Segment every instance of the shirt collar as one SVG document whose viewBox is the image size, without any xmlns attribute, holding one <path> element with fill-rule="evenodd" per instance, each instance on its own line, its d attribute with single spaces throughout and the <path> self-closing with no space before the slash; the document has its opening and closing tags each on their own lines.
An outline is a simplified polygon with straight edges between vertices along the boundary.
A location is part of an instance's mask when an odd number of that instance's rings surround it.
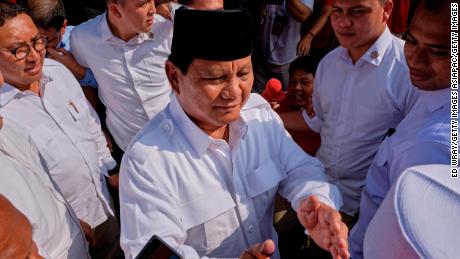
<svg viewBox="0 0 460 259">
<path fill-rule="evenodd" d="M 125 42 L 113 34 L 109 26 L 108 21 L 108 16 L 107 12 L 105 12 L 101 15 L 103 15 L 100 26 L 101 37 L 102 41 L 112 41 L 112 40 Z M 153 39 L 153 34 L 151 31 L 146 33 L 141 33 L 136 36 L 128 41 L 128 42 L 132 42 L 141 43 L 146 40 L 150 40 Z"/>
<path fill-rule="evenodd" d="M 451 91 L 450 87 L 445 89 L 433 91 L 427 91 L 419 90 L 421 93 L 420 100 L 425 103 L 426 103 L 426 106 L 431 113 L 443 107 L 444 106 L 449 104 L 450 100 Z"/>
<path fill-rule="evenodd" d="M 15 87 L 7 83 L 4 83 L 0 88 L 0 107 L 2 107 L 9 103 L 17 94 L 21 93 L 22 92 Z M 39 88 L 41 93 L 43 93 L 45 87 L 48 83 L 53 81 L 51 77 L 45 74 L 45 70 L 42 74 L 42 78 L 40 80 L 40 84 Z M 27 94 L 28 91 L 24 91 L 25 93 L 23 94 Z"/>
<path fill-rule="evenodd" d="M 374 43 L 363 55 L 356 63 L 358 63 L 361 59 L 370 63 L 376 66 L 380 65 L 381 61 L 382 61 L 385 54 L 392 41 L 393 37 L 387 26 L 384 31 L 380 36 Z M 343 60 L 350 60 L 351 58 L 349 55 L 348 49 L 341 47 L 339 57 Z"/>
<path fill-rule="evenodd" d="M 185 137 L 189 142 L 194 150 L 199 156 L 203 155 L 213 140 L 210 136 L 203 132 L 187 115 L 183 110 L 178 101 L 175 95 L 173 95 L 169 105 L 172 118 L 175 123 L 185 136 Z"/>
<path fill-rule="evenodd" d="M 102 41 L 107 41 L 115 37 L 111 31 L 110 26 L 109 28 L 108 21 L 107 16 L 108 16 L 107 12 L 104 12 L 102 15 L 103 17 L 101 21 L 100 26 L 101 37 Z"/>
<path fill-rule="evenodd" d="M 189 142 L 196 153 L 200 156 L 204 155 L 204 154 L 208 148 L 215 140 L 198 127 L 188 116 L 184 111 L 178 101 L 174 94 L 170 101 L 169 108 L 173 122 L 181 129 L 181 130 Z M 240 116 L 240 119 L 230 124 L 231 137 L 236 137 L 245 138 L 247 131 L 247 125 L 246 121 L 243 116 Z"/>
<path fill-rule="evenodd" d="M 0 88 L 0 107 L 3 107 L 7 104 L 20 92 L 18 89 L 7 83 L 4 83 Z"/>
</svg>

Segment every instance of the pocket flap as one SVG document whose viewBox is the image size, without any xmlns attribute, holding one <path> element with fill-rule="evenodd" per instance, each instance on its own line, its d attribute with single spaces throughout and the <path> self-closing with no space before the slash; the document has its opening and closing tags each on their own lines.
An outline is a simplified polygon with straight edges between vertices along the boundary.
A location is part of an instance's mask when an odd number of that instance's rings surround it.
<svg viewBox="0 0 460 259">
<path fill-rule="evenodd" d="M 249 194 L 252 198 L 260 194 L 269 190 L 277 185 L 281 181 L 286 177 L 286 173 L 280 168 L 280 166 L 272 161 L 266 163 L 258 168 L 252 172 L 248 173 L 246 176 L 248 187 L 247 185 Z"/>
<path fill-rule="evenodd" d="M 187 230 L 193 227 L 204 223 L 235 207 L 235 204 L 229 192 L 223 189 L 215 189 L 208 192 L 193 200 L 181 205 L 182 220 Z"/>
</svg>

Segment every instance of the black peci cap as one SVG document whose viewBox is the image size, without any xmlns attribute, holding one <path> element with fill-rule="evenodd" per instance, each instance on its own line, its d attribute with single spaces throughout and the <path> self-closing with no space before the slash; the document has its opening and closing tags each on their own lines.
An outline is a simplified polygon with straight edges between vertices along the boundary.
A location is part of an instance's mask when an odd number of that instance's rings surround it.
<svg viewBox="0 0 460 259">
<path fill-rule="evenodd" d="M 246 11 L 240 10 L 195 10 L 182 8 L 175 11 L 173 39 L 172 42 L 171 55 L 181 58 L 191 59 L 198 58 L 207 60 L 224 61 L 235 60 L 249 56 L 252 52 L 249 17 Z"/>
</svg>

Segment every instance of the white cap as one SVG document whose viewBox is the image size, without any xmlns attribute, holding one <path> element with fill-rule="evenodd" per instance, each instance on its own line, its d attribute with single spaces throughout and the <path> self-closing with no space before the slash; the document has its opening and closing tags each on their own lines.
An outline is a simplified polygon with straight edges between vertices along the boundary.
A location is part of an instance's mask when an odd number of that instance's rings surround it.
<svg viewBox="0 0 460 259">
<path fill-rule="evenodd" d="M 455 259 L 460 258 L 460 180 L 450 177 L 450 166 L 444 165 L 425 165 L 408 168 L 393 185 L 368 227 L 364 239 L 364 258 L 380 259 L 378 258 L 400 258 L 409 259 L 414 258 Z"/>
</svg>

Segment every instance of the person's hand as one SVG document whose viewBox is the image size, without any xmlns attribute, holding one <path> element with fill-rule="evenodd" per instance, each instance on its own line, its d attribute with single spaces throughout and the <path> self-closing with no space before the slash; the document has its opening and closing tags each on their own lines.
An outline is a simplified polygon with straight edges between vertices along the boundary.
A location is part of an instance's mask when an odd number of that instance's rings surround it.
<svg viewBox="0 0 460 259">
<path fill-rule="evenodd" d="M 270 104 L 272 109 L 275 110 L 280 107 L 280 104 L 277 102 L 269 102 L 269 104 Z"/>
<path fill-rule="evenodd" d="M 314 240 L 317 245 L 331 253 L 334 259 L 348 259 L 349 257 L 347 238 L 348 238 L 348 228 L 341 220 L 339 212 L 319 201 L 317 197 L 311 195 L 310 197 L 302 201 L 299 206 L 297 213 L 299 220 L 309 233 L 310 237 Z"/>
<path fill-rule="evenodd" d="M 156 9 L 156 13 L 162 16 L 166 19 L 168 20 L 172 20 L 169 4 L 170 3 L 164 3 L 155 7 Z"/>
<path fill-rule="evenodd" d="M 4 117 L 0 116 L 0 130 L 2 128 L 3 124 L 3 118 Z"/>
<path fill-rule="evenodd" d="M 273 241 L 269 239 L 265 241 L 261 244 L 256 244 L 252 246 L 240 255 L 240 259 L 269 259 L 271 255 L 273 255 L 275 251 L 275 245 Z"/>
<path fill-rule="evenodd" d="M 119 173 L 115 173 L 117 174 L 110 175 L 108 178 L 108 181 L 110 185 L 111 186 L 115 188 L 118 188 L 119 186 Z"/>
<path fill-rule="evenodd" d="M 86 70 L 85 68 L 78 63 L 75 59 L 72 54 L 63 48 L 60 48 L 56 50 L 52 48 L 47 48 L 47 54 L 48 52 L 50 58 L 55 60 L 61 63 L 69 69 L 74 75 L 77 79 L 81 79 L 85 76 Z"/>
<path fill-rule="evenodd" d="M 113 144 L 111 140 L 110 133 L 103 129 L 102 131 L 103 131 L 107 144 L 107 147 L 111 153 L 114 151 L 113 146 Z"/>
<path fill-rule="evenodd" d="M 303 37 L 302 37 L 298 44 L 297 49 L 297 54 L 300 56 L 308 56 L 310 50 L 313 37 L 311 34 L 307 34 Z"/>
<path fill-rule="evenodd" d="M 80 225 L 84 233 L 85 237 L 89 244 L 89 246 L 90 246 L 94 247 L 96 244 L 95 234 L 91 227 L 84 221 L 79 219 Z"/>
</svg>

